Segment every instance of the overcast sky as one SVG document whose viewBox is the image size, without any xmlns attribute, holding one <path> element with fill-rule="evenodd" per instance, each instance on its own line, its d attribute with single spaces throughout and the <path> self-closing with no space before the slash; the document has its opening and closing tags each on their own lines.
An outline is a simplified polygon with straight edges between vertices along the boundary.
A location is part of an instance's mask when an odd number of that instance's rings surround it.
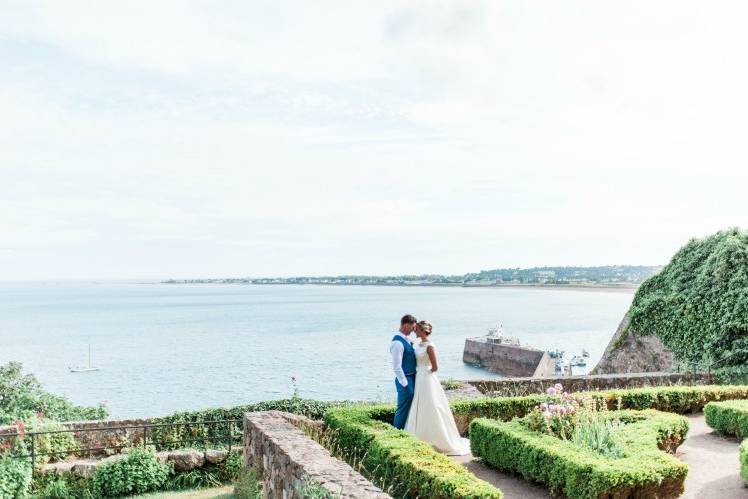
<svg viewBox="0 0 748 499">
<path fill-rule="evenodd" d="M 0 2 L 0 279 L 143 278 L 344 274 L 456 273 L 511 266 L 628 264 L 663 264 L 686 240 L 732 226 L 748 227 L 748 59 L 747 2 L 480 1 L 214 1 Z"/>
</svg>

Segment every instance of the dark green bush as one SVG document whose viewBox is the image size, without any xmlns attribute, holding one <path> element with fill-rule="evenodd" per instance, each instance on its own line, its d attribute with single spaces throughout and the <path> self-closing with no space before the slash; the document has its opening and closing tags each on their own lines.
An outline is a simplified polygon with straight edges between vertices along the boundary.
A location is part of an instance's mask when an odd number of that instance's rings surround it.
<svg viewBox="0 0 748 499">
<path fill-rule="evenodd" d="M 705 406 L 704 411 L 705 418 L 707 425 L 724 435 L 735 436 L 742 439 L 748 436 L 748 400 L 731 400 L 720 402 L 711 402 Z"/>
<path fill-rule="evenodd" d="M 608 416 L 621 418 L 626 424 L 614 432 L 615 443 L 623 450 L 624 457 L 618 458 L 607 457 L 586 447 L 545 434 L 530 430 L 520 418 L 505 422 L 492 419 L 475 419 L 470 426 L 470 438 L 473 455 L 481 458 L 489 465 L 500 470 L 520 473 L 527 479 L 546 484 L 553 492 L 561 492 L 576 499 L 594 499 L 600 497 L 652 497 L 665 498 L 678 497 L 683 491 L 683 485 L 688 469 L 686 465 L 663 451 L 659 447 L 674 451 L 684 438 L 688 430 L 688 420 L 681 416 L 648 410 L 611 412 Z"/>
<path fill-rule="evenodd" d="M 639 334 L 655 334 L 673 351 L 676 360 L 706 365 L 719 360 L 721 366 L 742 365 L 748 360 L 748 233 L 738 229 L 722 231 L 703 239 L 693 239 L 676 253 L 670 262 L 661 272 L 645 281 L 636 292 L 630 311 L 630 330 Z"/>
<path fill-rule="evenodd" d="M 437 499 L 502 499 L 502 492 L 478 478 L 448 457 L 435 451 L 427 444 L 417 440 L 405 432 L 394 428 L 388 423 L 394 415 L 394 407 L 387 406 L 361 406 L 332 409 L 325 414 L 325 422 L 336 434 L 336 444 L 345 451 L 353 465 L 394 497 L 425 497 Z"/>
<path fill-rule="evenodd" d="M 118 460 L 98 466 L 93 476 L 93 489 L 95 497 L 114 497 L 131 494 L 138 494 L 161 489 L 166 482 L 172 470 L 169 464 L 159 462 L 153 450 L 139 448 L 133 450 Z"/>
</svg>

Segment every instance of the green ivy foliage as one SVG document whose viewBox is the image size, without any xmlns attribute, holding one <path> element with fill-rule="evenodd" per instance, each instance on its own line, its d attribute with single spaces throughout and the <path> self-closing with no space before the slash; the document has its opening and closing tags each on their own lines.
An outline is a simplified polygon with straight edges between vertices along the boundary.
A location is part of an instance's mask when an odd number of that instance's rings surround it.
<svg viewBox="0 0 748 499">
<path fill-rule="evenodd" d="M 17 362 L 10 362 L 0 366 L 0 424 L 12 424 L 18 420 L 31 421 L 37 419 L 37 414 L 42 413 L 45 418 L 62 421 L 105 419 L 109 415 L 105 406 L 91 407 L 76 406 L 64 397 L 46 392 L 33 374 L 24 374 L 22 364 Z"/>
<path fill-rule="evenodd" d="M 740 474 L 745 484 L 748 485 L 748 438 L 741 443 L 739 448 Z"/>
<path fill-rule="evenodd" d="M 748 233 L 736 228 L 717 233 L 704 239 L 694 239 L 678 251 L 667 266 L 658 274 L 646 280 L 637 291 L 630 310 L 630 330 L 640 334 L 655 334 L 674 352 L 676 360 L 707 366 L 718 360 L 721 366 L 742 365 L 748 358 Z M 743 353 L 727 358 L 733 351 Z"/>
<path fill-rule="evenodd" d="M 688 420 L 681 416 L 648 410 L 611 412 L 608 416 L 619 418 L 627 423 L 614 431 L 613 437 L 624 452 L 622 457 L 610 457 L 583 446 L 532 430 L 520 419 L 504 422 L 493 419 L 475 419 L 470 426 L 470 438 L 473 455 L 482 458 L 488 465 L 503 471 L 519 472 L 526 478 L 546 484 L 553 492 L 563 492 L 565 496 L 580 499 L 593 499 L 601 497 L 644 497 L 675 498 L 682 494 L 688 466 L 661 450 L 660 446 L 674 450 L 683 440 L 688 430 Z"/>
<path fill-rule="evenodd" d="M 159 490 L 166 482 L 172 472 L 172 468 L 169 464 L 159 462 L 153 450 L 138 448 L 133 450 L 120 459 L 98 466 L 92 478 L 93 482 L 93 492 L 95 497 L 114 497 L 132 494 L 142 494 L 150 491 Z"/>
</svg>

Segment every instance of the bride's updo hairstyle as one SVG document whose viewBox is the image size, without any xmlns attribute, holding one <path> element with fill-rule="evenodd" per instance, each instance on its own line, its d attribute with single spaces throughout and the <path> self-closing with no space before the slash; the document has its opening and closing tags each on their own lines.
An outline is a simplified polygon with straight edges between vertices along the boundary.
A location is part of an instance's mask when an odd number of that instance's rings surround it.
<svg viewBox="0 0 748 499">
<path fill-rule="evenodd" d="M 427 336 L 431 334 L 432 332 L 432 325 L 429 321 L 422 320 L 417 323 L 417 327 L 423 331 Z"/>
</svg>

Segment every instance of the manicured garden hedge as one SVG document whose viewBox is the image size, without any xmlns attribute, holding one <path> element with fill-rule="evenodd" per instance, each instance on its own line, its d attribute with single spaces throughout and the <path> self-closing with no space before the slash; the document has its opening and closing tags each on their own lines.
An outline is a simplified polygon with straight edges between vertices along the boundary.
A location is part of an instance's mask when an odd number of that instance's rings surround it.
<svg viewBox="0 0 748 499">
<path fill-rule="evenodd" d="M 748 400 L 731 400 L 720 402 L 711 402 L 705 406 L 704 411 L 706 423 L 715 430 L 724 435 L 736 436 L 742 439 L 748 436 Z"/>
<path fill-rule="evenodd" d="M 479 479 L 450 458 L 433 450 L 429 445 L 414 438 L 405 432 L 394 428 L 390 423 L 395 412 L 392 405 L 378 406 L 361 406 L 332 409 L 325 414 L 325 422 L 335 433 L 336 444 L 347 454 L 350 460 L 362 465 L 362 472 L 377 483 L 393 497 L 426 497 L 436 499 L 501 499 L 503 495 L 500 490 Z"/>
<path fill-rule="evenodd" d="M 641 411 L 614 411 L 609 413 L 609 417 L 619 417 L 628 424 L 615 432 L 614 437 L 624 451 L 623 458 L 608 458 L 590 449 L 556 437 L 530 430 L 518 419 L 507 422 L 483 418 L 474 420 L 469 427 L 472 453 L 496 469 L 522 473 L 525 478 L 545 484 L 554 492 L 561 492 L 576 499 L 594 499 L 600 497 L 652 497 L 665 498 L 678 497 L 683 491 L 683 485 L 688 469 L 687 465 L 661 450 L 658 446 L 674 450 L 682 442 L 688 430 L 688 421 L 685 417 L 651 410 Z"/>
<path fill-rule="evenodd" d="M 580 393 L 574 396 L 583 396 L 588 395 L 599 400 L 605 400 L 609 410 L 628 409 L 637 410 L 650 409 L 681 414 L 701 411 L 705 405 L 712 401 L 748 398 L 748 386 L 706 386 L 680 386 L 628 389 Z M 467 430 L 471 421 L 476 418 L 483 417 L 506 421 L 526 415 L 544 399 L 545 395 L 530 395 L 522 397 L 500 397 L 458 401 L 451 404 L 452 410 L 459 429 L 464 434 Z"/>
</svg>

